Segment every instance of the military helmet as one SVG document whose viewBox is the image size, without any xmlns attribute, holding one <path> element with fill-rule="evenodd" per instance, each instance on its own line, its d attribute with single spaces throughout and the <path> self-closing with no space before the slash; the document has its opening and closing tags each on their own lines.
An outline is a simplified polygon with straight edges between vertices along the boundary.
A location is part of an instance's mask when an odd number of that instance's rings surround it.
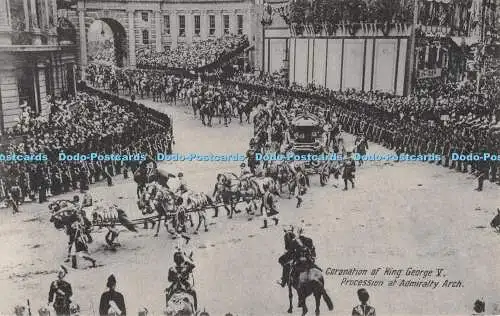
<svg viewBox="0 0 500 316">
<path fill-rule="evenodd" d="M 179 265 L 184 262 L 184 258 L 182 252 L 180 251 L 176 251 L 174 254 L 174 262 L 178 265 Z"/>
</svg>

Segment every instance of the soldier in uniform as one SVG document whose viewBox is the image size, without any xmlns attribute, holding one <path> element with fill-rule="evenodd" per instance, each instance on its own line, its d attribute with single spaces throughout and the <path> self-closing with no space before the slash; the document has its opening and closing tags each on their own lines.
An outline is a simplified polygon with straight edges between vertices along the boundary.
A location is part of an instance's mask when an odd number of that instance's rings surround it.
<svg viewBox="0 0 500 316">
<path fill-rule="evenodd" d="M 351 156 L 351 152 L 346 153 L 348 154 L 347 158 L 343 163 L 343 173 L 342 177 L 344 181 L 344 189 L 342 190 L 348 190 L 348 180 L 352 185 L 353 190 L 355 186 L 354 184 L 354 180 L 356 168 L 355 162 L 352 158 Z"/>
<path fill-rule="evenodd" d="M 53 301 L 53 307 L 56 313 L 56 316 L 66 316 L 70 315 L 70 309 L 71 297 L 73 293 L 71 285 L 66 281 L 64 279 L 68 272 L 64 266 L 61 266 L 58 275 L 58 279 L 52 282 L 50 287 L 48 301 L 48 307 Z"/>
<path fill-rule="evenodd" d="M 478 191 L 482 191 L 483 187 L 483 181 L 489 178 L 489 161 L 481 160 L 478 163 L 477 169 L 478 173 L 478 187 L 475 189 Z M 485 152 L 484 149 L 481 154 Z"/>
<path fill-rule="evenodd" d="M 375 308 L 371 307 L 367 303 L 369 299 L 369 295 L 366 289 L 362 288 L 357 291 L 358 299 L 360 300 L 361 304 L 359 305 L 354 307 L 352 312 L 352 316 L 376 316 Z"/>
<path fill-rule="evenodd" d="M 108 279 L 106 286 L 110 290 L 103 293 L 101 296 L 99 307 L 99 314 L 102 316 L 115 315 L 126 316 L 126 309 L 123 295 L 115 290 L 116 286 L 116 277 L 112 274 Z"/>
<path fill-rule="evenodd" d="M 174 258 L 175 266 L 170 268 L 168 272 L 168 281 L 172 283 L 170 287 L 166 289 L 166 303 L 168 306 L 168 302 L 174 293 L 179 292 L 184 292 L 191 295 L 193 298 L 196 311 L 197 309 L 197 296 L 189 281 L 190 276 L 195 267 L 194 263 L 192 261 L 190 256 L 186 256 L 180 249 L 176 249 L 178 250 L 174 254 Z"/>
<path fill-rule="evenodd" d="M 268 226 L 268 222 L 267 217 L 268 218 L 272 218 L 275 223 L 275 225 L 278 225 L 279 220 L 277 216 L 279 213 L 277 210 L 277 206 L 274 200 L 273 195 L 270 191 L 268 186 L 269 185 L 265 184 L 263 185 L 264 193 L 262 198 L 262 202 L 261 206 L 266 213 L 267 218 L 266 219 L 263 220 L 264 224 L 263 223 L 262 229 L 266 229 Z"/>
</svg>

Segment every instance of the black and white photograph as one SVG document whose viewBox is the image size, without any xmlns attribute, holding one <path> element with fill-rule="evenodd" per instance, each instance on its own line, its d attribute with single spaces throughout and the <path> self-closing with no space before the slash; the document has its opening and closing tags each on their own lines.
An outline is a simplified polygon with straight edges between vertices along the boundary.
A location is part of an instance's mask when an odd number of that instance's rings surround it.
<svg viewBox="0 0 500 316">
<path fill-rule="evenodd" d="M 0 315 L 31 316 L 231 316 L 332 315 L 373 316 L 500 315 L 500 0 L 0 0 Z"/>
</svg>

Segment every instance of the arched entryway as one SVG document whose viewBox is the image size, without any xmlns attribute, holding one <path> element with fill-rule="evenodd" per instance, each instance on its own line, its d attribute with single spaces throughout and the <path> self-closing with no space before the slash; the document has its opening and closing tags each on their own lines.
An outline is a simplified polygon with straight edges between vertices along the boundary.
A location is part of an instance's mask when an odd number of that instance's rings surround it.
<svg viewBox="0 0 500 316">
<path fill-rule="evenodd" d="M 125 29 L 120 22 L 110 18 L 103 18 L 96 20 L 89 26 L 87 36 L 87 54 L 89 63 L 96 62 L 112 63 L 119 67 L 124 67 L 127 63 L 128 56 L 127 53 L 127 41 Z"/>
</svg>

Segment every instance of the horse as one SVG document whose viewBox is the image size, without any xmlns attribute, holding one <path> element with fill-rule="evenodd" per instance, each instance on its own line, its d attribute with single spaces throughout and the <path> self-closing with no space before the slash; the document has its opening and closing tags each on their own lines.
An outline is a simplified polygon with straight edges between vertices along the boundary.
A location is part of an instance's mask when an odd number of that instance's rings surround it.
<svg viewBox="0 0 500 316">
<path fill-rule="evenodd" d="M 292 230 L 285 233 L 285 249 L 290 250 L 294 249 L 296 254 L 294 267 L 293 266 L 288 279 L 289 305 L 288 313 L 293 313 L 293 303 L 292 305 L 293 294 L 292 287 L 297 291 L 298 299 L 298 307 L 302 307 L 302 316 L 306 315 L 308 311 L 306 303 L 307 296 L 314 295 L 316 304 L 315 315 L 320 316 L 320 301 L 322 296 L 329 310 L 332 311 L 334 307 L 331 299 L 326 292 L 324 278 L 321 270 L 314 265 L 309 257 L 311 252 L 312 242 L 307 238 L 302 238 L 307 242 L 301 242 L 296 238 Z M 308 241 L 310 241 L 310 245 L 307 245 Z"/>
<path fill-rule="evenodd" d="M 232 218 L 233 213 L 240 213 L 236 208 L 236 204 L 239 202 L 240 198 L 239 190 L 238 189 L 240 182 L 239 178 L 233 173 L 223 173 L 218 175 L 213 194 L 213 196 L 216 202 L 222 202 L 225 209 L 226 209 L 228 218 Z M 218 217 L 218 207 L 215 207 L 215 213 L 213 217 Z"/>
<path fill-rule="evenodd" d="M 208 230 L 206 219 L 206 214 L 205 210 L 208 208 L 215 208 L 214 202 L 207 194 L 203 193 L 197 193 L 188 191 L 183 195 L 183 199 L 185 203 L 185 207 L 189 214 L 188 216 L 191 221 L 192 227 L 193 225 L 191 214 L 197 213 L 199 219 L 198 224 L 194 233 L 197 234 L 200 227 L 203 221 L 204 231 L 207 232 Z"/>
<path fill-rule="evenodd" d="M 139 205 L 144 214 L 149 214 L 155 211 L 158 215 L 157 229 L 154 237 L 158 237 L 160 227 L 161 219 L 164 218 L 164 226 L 168 229 L 168 223 L 169 215 L 176 214 L 172 217 L 174 228 L 177 228 L 178 224 L 176 208 L 177 198 L 173 192 L 155 182 L 147 184 L 145 189 L 145 193 L 141 196 L 140 205 Z"/>
<path fill-rule="evenodd" d="M 500 232 L 500 209 L 497 209 L 498 214 L 494 217 L 490 223 L 490 226 L 495 229 L 499 234 Z"/>
<path fill-rule="evenodd" d="M 205 101 L 201 106 L 199 111 L 201 119 L 203 125 L 208 125 L 210 128 L 212 125 L 212 120 L 215 115 L 216 111 L 216 107 L 214 102 L 212 101 Z M 205 122 L 205 119 L 207 119 L 207 122 Z"/>
<path fill-rule="evenodd" d="M 172 295 L 168 301 L 166 305 L 166 309 L 163 315 L 170 316 L 195 316 L 197 313 L 194 306 L 194 298 L 190 294 L 183 292 L 177 292 Z"/>
<path fill-rule="evenodd" d="M 318 170 L 317 168 L 320 178 L 320 182 L 321 186 L 325 186 L 329 180 L 330 176 L 330 175 L 334 174 L 335 179 L 338 179 L 340 174 L 340 166 L 336 166 L 334 161 L 330 160 L 329 161 L 325 161 L 319 165 Z"/>
</svg>

